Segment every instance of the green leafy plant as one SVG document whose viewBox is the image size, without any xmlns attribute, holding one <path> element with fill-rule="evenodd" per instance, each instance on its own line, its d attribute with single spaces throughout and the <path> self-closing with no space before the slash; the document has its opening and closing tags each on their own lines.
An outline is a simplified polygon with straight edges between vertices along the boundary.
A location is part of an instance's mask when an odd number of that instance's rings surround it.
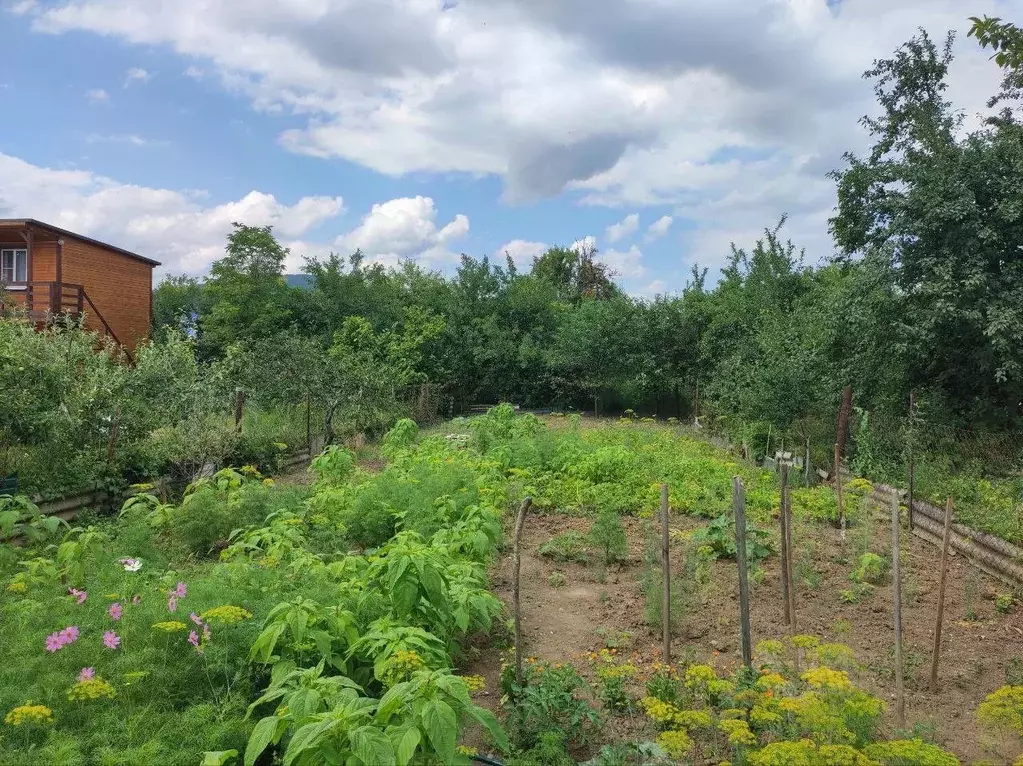
<svg viewBox="0 0 1023 766">
<path fill-rule="evenodd" d="M 612 510 L 606 509 L 600 511 L 589 532 L 588 541 L 600 554 L 604 564 L 610 565 L 626 559 L 628 552 L 628 542 L 625 530 L 620 515 Z"/>
<path fill-rule="evenodd" d="M 501 678 L 502 690 L 509 700 L 506 707 L 508 724 L 517 745 L 524 748 L 535 747 L 543 732 L 553 729 L 561 730 L 569 743 L 583 743 L 591 737 L 600 721 L 599 713 L 581 696 L 587 685 L 572 665 L 531 661 L 523 669 L 523 686 L 515 684 L 514 668 L 510 665 L 503 668 Z"/>
<path fill-rule="evenodd" d="M 735 531 L 735 521 L 727 515 L 721 515 L 712 520 L 709 524 L 693 533 L 692 540 L 697 546 L 708 546 L 717 558 L 734 558 L 736 554 Z M 753 568 L 772 553 L 769 533 L 765 530 L 757 527 L 747 518 L 746 542 L 748 567 Z"/>
<path fill-rule="evenodd" d="M 576 562 L 585 563 L 589 560 L 588 547 L 588 542 L 585 535 L 577 531 L 572 530 L 558 535 L 539 546 L 538 551 L 540 555 L 558 562 Z"/>
</svg>

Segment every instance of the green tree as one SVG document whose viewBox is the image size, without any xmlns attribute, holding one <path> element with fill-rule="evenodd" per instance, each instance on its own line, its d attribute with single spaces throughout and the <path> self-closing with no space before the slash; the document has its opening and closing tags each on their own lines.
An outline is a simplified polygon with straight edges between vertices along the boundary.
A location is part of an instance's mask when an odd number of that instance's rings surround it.
<svg viewBox="0 0 1023 766">
<path fill-rule="evenodd" d="M 204 287 L 209 308 L 202 322 L 201 341 L 208 355 L 220 355 L 232 342 L 270 336 L 292 327 L 295 321 L 296 290 L 287 286 L 283 277 L 284 263 L 290 252 L 276 241 L 270 226 L 256 227 L 233 223 L 234 230 L 228 237 L 225 256 L 214 263 Z"/>
<path fill-rule="evenodd" d="M 836 172 L 839 206 L 831 227 L 844 258 L 860 254 L 884 264 L 899 290 L 901 320 L 893 329 L 893 340 L 907 348 L 909 386 L 931 390 L 938 401 L 964 416 L 992 418 L 1001 423 L 1012 417 L 1023 392 L 1023 260 L 1019 255 L 1023 223 L 1017 211 L 1023 207 L 1023 146 L 1017 126 L 996 124 L 959 138 L 962 118 L 944 98 L 953 36 L 949 35 L 940 51 L 923 31 L 900 48 L 892 59 L 880 60 L 865 76 L 873 78 L 882 116 L 862 120 L 876 144 L 866 158 L 846 154 L 847 168 Z"/>
</svg>

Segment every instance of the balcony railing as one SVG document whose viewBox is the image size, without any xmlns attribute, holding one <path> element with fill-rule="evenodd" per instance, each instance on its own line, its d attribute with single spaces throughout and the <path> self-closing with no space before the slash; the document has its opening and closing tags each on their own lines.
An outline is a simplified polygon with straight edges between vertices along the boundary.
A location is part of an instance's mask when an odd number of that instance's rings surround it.
<svg viewBox="0 0 1023 766">
<path fill-rule="evenodd" d="M 47 324 L 59 316 L 66 315 L 76 317 L 87 314 L 86 323 L 120 344 L 119 340 L 89 296 L 82 285 L 73 283 L 59 282 L 31 282 L 9 285 L 0 303 L 0 315 L 12 310 L 25 314 L 29 320 L 38 324 Z"/>
</svg>

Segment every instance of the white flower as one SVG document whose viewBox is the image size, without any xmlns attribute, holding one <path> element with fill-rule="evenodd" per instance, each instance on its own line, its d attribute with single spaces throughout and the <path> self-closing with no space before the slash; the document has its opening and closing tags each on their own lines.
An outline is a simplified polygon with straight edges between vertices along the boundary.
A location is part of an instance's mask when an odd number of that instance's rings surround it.
<svg viewBox="0 0 1023 766">
<path fill-rule="evenodd" d="M 119 560 L 125 571 L 131 572 L 135 572 L 141 569 L 142 565 L 141 560 L 132 558 L 123 558 Z"/>
</svg>

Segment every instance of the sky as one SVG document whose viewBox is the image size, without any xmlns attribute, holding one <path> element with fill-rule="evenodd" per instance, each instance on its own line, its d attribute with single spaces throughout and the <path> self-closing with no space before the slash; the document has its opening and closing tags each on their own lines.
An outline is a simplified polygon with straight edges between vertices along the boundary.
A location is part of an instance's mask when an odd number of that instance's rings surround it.
<svg viewBox="0 0 1023 766">
<path fill-rule="evenodd" d="M 843 166 L 842 153 L 869 146 L 858 119 L 877 107 L 863 72 L 923 27 L 939 41 L 949 29 L 959 33 L 948 95 L 973 123 L 1001 79 L 988 54 L 967 38 L 968 16 L 986 14 L 1023 22 L 1022 0 L 505 0 L 0 0 L 4 52 L 0 62 L 0 217 L 34 217 L 161 260 L 159 274 L 204 274 L 222 251 L 232 222 L 270 226 L 292 252 L 286 269 L 300 272 L 305 258 L 356 250 L 384 264 L 410 258 L 429 268 L 452 274 L 462 253 L 501 259 L 507 253 L 522 267 L 548 246 L 591 241 L 627 291 L 638 296 L 679 291 L 694 265 L 709 268 L 714 281 L 734 242 L 746 246 L 788 214 L 785 233 L 816 262 L 833 253 L 827 222 L 836 202 L 828 171 Z"/>
</svg>

